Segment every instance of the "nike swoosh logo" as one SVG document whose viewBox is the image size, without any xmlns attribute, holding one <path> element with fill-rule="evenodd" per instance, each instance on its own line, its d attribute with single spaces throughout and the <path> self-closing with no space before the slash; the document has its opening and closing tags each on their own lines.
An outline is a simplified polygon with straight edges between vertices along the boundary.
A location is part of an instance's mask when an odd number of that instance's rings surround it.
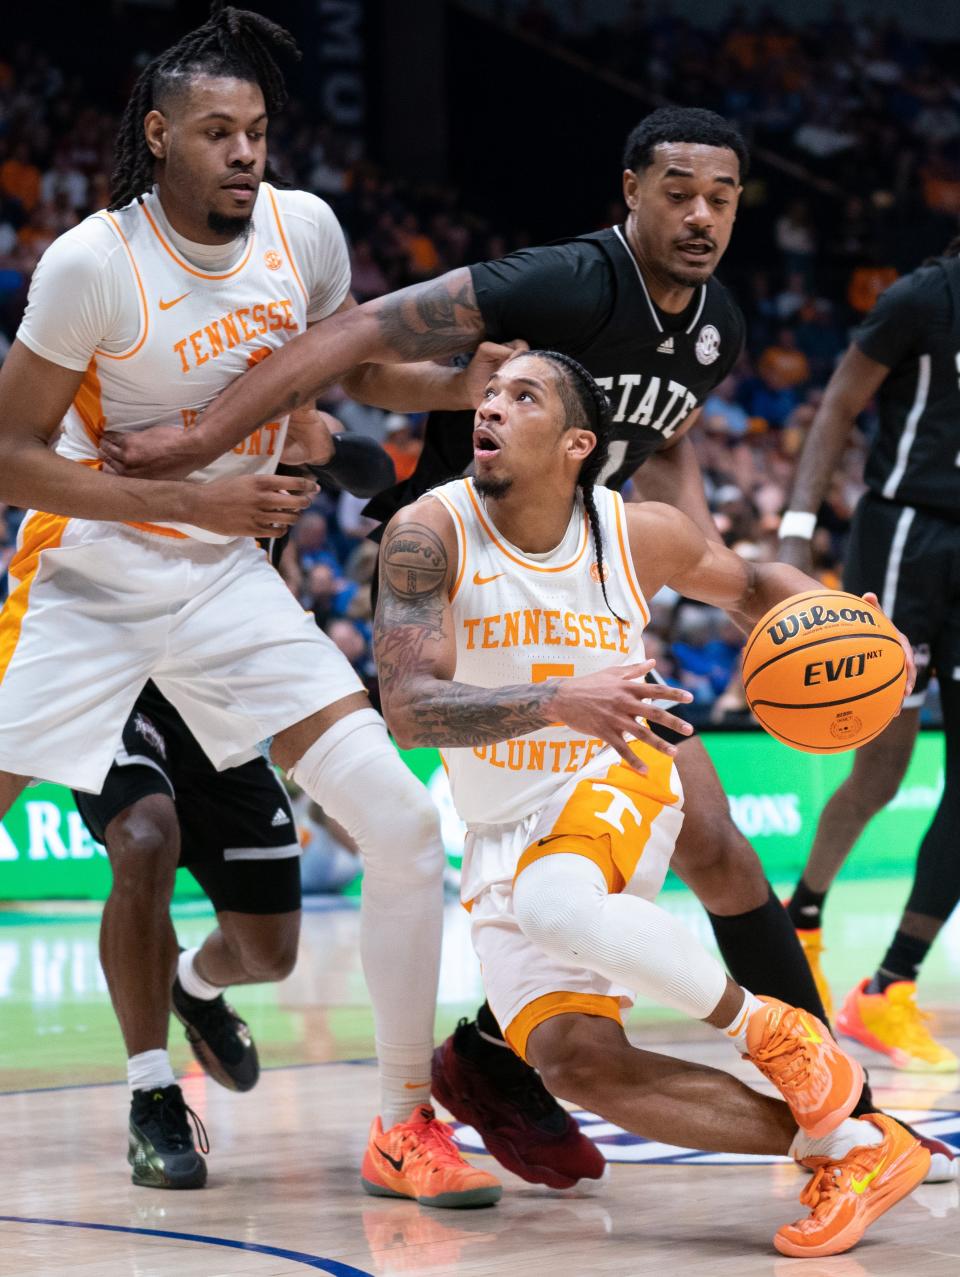
<svg viewBox="0 0 960 1277">
<path fill-rule="evenodd" d="M 813 1044 L 823 1044 L 823 1039 L 803 1017 L 798 1017 L 799 1024 L 802 1031 L 801 1035 L 803 1039 Z"/>
<path fill-rule="evenodd" d="M 162 311 L 168 310 L 176 305 L 186 297 L 189 295 L 192 290 L 188 290 L 188 291 L 176 298 L 168 302 L 166 302 L 161 299 L 159 301 L 159 306 Z"/>
<path fill-rule="evenodd" d="M 566 837 L 568 835 L 552 835 L 539 839 L 537 845 L 542 846 L 558 839 Z"/>
<path fill-rule="evenodd" d="M 429 1082 L 423 1083 L 415 1083 L 404 1082 L 404 1089 L 412 1090 L 429 1089 L 431 1084 Z"/>
<path fill-rule="evenodd" d="M 399 1160 L 393 1158 L 390 1154 L 383 1150 L 379 1145 L 375 1145 L 376 1149 L 381 1155 L 398 1173 L 402 1171 L 404 1160 L 402 1156 Z"/>
<path fill-rule="evenodd" d="M 491 582 L 505 575 L 505 573 L 498 573 L 491 576 L 483 577 L 476 571 L 473 577 L 473 584 L 480 586 Z"/>
<path fill-rule="evenodd" d="M 878 1175 L 885 1164 L 886 1158 L 884 1157 L 873 1171 L 864 1176 L 861 1181 L 852 1176 L 850 1181 L 851 1187 L 856 1194 L 861 1195 L 869 1185 Z"/>
<path fill-rule="evenodd" d="M 749 1014 L 749 1010 L 745 1008 L 740 1018 L 733 1028 L 726 1031 L 726 1035 L 732 1038 L 737 1037 L 741 1030 Z"/>
</svg>

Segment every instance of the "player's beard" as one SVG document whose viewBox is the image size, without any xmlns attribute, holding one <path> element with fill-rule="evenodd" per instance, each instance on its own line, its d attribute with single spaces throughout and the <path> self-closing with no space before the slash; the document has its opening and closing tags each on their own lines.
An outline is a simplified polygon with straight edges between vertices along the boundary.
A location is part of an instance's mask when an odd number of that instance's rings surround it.
<svg viewBox="0 0 960 1277">
<path fill-rule="evenodd" d="M 499 499 L 506 495 L 512 486 L 513 480 L 508 478 L 496 479 L 490 478 L 484 479 L 474 476 L 474 489 L 484 498 Z"/>
<path fill-rule="evenodd" d="M 246 216 L 232 217 L 220 214 L 214 211 L 208 211 L 207 218 L 208 228 L 214 233 L 221 236 L 228 236 L 233 239 L 245 240 L 252 231 L 252 213 Z"/>
<path fill-rule="evenodd" d="M 712 274 L 712 270 L 702 274 L 695 274 L 673 269 L 667 269 L 668 278 L 674 283 L 686 288 L 697 288 L 706 283 Z"/>
</svg>

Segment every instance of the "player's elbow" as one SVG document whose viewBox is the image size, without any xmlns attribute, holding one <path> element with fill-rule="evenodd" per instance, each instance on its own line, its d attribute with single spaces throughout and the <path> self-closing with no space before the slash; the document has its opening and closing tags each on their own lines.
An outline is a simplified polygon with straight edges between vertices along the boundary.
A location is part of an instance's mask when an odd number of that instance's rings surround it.
<svg viewBox="0 0 960 1277">
<path fill-rule="evenodd" d="M 402 749 L 414 748 L 423 742 L 415 739 L 409 701 L 408 699 L 388 692 L 381 680 L 381 710 L 388 728 L 397 746 Z"/>
</svg>

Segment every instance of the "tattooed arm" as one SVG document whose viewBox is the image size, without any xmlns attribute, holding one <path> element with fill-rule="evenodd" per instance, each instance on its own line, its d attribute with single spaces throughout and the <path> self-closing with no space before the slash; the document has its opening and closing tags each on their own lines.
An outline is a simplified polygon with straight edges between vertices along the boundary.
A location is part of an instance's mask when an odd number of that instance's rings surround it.
<svg viewBox="0 0 960 1277">
<path fill-rule="evenodd" d="M 555 722 L 555 685 L 550 683 L 484 688 L 452 681 L 457 659 L 449 594 L 457 573 L 457 544 L 451 518 L 438 501 L 426 500 L 401 510 L 390 522 L 381 545 L 380 590 L 374 628 L 374 647 L 384 716 L 398 744 L 406 748 L 421 746 L 468 746 L 496 742 Z"/>
<path fill-rule="evenodd" d="M 223 455 L 263 424 L 315 400 L 321 390 L 363 364 L 412 363 L 437 359 L 474 349 L 483 338 L 484 328 L 469 269 L 461 269 L 358 306 L 349 306 L 310 327 L 236 380 L 210 404 L 190 431 L 161 427 L 122 436 L 108 455 L 110 464 L 129 477 L 164 477 L 172 471 L 186 475 Z M 463 406 L 446 398 L 451 372 L 439 368 L 430 376 L 427 391 L 443 396 L 444 402 L 428 406 Z M 393 407 L 403 402 L 413 411 L 408 378 L 400 378 L 402 398 L 392 397 Z M 357 386 L 377 379 L 360 375 Z"/>
<path fill-rule="evenodd" d="M 645 702 L 650 698 L 690 701 L 690 693 L 637 681 L 654 663 L 615 667 L 587 676 L 489 688 L 455 682 L 456 652 L 454 624 L 449 597 L 458 569 L 456 537 L 449 514 L 437 501 L 425 500 L 401 510 L 390 522 L 381 546 L 380 591 L 374 629 L 374 646 L 384 716 L 399 745 L 403 748 L 473 746 L 509 739 L 560 721 L 609 742 L 634 769 L 644 773 L 648 768 L 626 747 L 625 734 L 646 741 L 662 752 L 672 754 L 676 748 L 654 736 L 638 719 L 654 719 L 684 734 L 692 730 L 679 719 Z"/>
</svg>

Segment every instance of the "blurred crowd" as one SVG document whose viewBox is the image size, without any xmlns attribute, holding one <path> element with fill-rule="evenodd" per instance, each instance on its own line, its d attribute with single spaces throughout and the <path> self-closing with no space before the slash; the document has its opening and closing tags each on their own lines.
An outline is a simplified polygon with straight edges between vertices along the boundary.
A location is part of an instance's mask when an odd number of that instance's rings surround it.
<svg viewBox="0 0 960 1277">
<path fill-rule="evenodd" d="M 789 494 L 795 460 L 827 379 L 854 326 L 887 284 L 954 237 L 960 205 L 960 83 L 940 48 L 904 34 L 895 24 L 851 23 L 839 5 L 823 23 L 794 29 L 771 9 L 752 19 L 735 9 L 721 29 L 701 30 L 663 5 L 634 0 L 602 7 L 619 18 L 600 23 L 590 3 L 493 0 L 480 6 L 539 40 L 561 44 L 582 58 L 673 101 L 711 107 L 738 122 L 759 156 L 744 193 L 733 244 L 722 272 L 748 317 L 747 349 L 737 368 L 708 401 L 694 434 L 711 508 L 725 539 L 746 557 L 769 557 L 775 550 L 777 521 Z M 91 105 L 78 67 L 57 67 L 41 51 L 23 44 L 0 62 L 0 358 L 14 337 L 36 260 L 57 235 L 106 204 L 113 143 L 120 111 L 137 65 L 111 105 Z M 351 248 L 354 292 L 360 301 L 474 260 L 499 256 L 526 242 L 521 232 L 491 225 L 462 207 L 456 191 L 397 179 L 369 161 L 357 137 L 340 135 L 295 100 L 282 120 L 271 124 L 271 160 L 283 177 L 328 199 L 345 227 Z M 370 585 L 375 555 L 358 499 L 324 493 L 296 529 L 282 564 L 289 585 L 373 690 Z M 665 596 L 657 598 L 650 644 L 665 674 L 695 691 L 701 720 L 736 724 L 745 717 L 737 676 L 740 635 L 719 613 Z M 851 511 L 861 490 L 862 459 L 872 424 L 868 415 L 837 474 L 822 512 L 816 542 L 818 570 L 825 583 L 836 585 Z M 401 478 L 413 470 L 420 446 L 423 421 L 356 405 L 335 395 L 327 406 L 346 426 L 382 440 Z M 20 514 L 0 507 L 0 569 L 9 559 Z"/>
</svg>

